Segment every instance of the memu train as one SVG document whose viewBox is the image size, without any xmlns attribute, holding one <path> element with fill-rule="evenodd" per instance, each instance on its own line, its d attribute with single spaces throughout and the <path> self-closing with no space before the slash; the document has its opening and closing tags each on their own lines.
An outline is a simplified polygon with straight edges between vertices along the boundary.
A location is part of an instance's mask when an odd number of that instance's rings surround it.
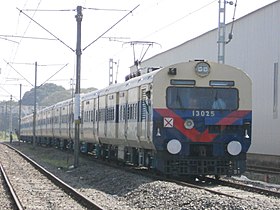
<svg viewBox="0 0 280 210">
<path fill-rule="evenodd" d="M 114 84 L 106 88 L 82 95 L 80 101 L 81 116 L 80 133 L 80 147 L 82 152 L 94 154 L 98 158 L 103 158 L 121 161 L 154 169 L 168 175 L 190 176 L 205 175 L 240 175 L 246 170 L 246 155 L 251 143 L 252 111 L 252 83 L 246 73 L 241 70 L 231 66 L 200 60 L 186 62 L 179 63 L 166 67 L 152 70 L 130 79 L 121 84 Z M 74 141 L 73 100 L 70 99 L 38 111 L 36 117 L 36 142 L 43 144 L 54 144 L 64 149 Z M 21 139 L 25 141 L 33 141 L 33 115 L 29 115 L 22 118 Z"/>
</svg>

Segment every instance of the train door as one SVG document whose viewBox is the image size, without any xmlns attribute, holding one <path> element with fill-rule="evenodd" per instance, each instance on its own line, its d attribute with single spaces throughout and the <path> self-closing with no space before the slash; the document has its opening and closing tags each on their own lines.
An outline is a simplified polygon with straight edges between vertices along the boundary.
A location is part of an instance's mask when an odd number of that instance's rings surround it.
<svg viewBox="0 0 280 210">
<path fill-rule="evenodd" d="M 151 137 L 150 125 L 151 115 L 151 94 L 150 90 L 149 85 L 142 85 L 140 89 L 140 96 L 138 112 L 138 123 L 137 132 L 140 139 L 140 141 L 146 141 L 150 139 Z"/>
<path fill-rule="evenodd" d="M 95 141 L 98 141 L 99 125 L 99 119 L 98 115 L 99 111 L 99 95 L 98 97 L 94 99 L 94 119 L 93 130 L 93 134 Z"/>
<path fill-rule="evenodd" d="M 119 121 L 118 133 L 118 138 L 121 139 L 125 140 L 127 137 L 127 118 L 126 114 L 127 104 L 127 91 L 123 91 L 119 92 L 119 115 L 118 113 L 119 118 L 118 123 Z"/>
<path fill-rule="evenodd" d="M 69 108 L 68 119 L 68 123 L 69 137 L 70 139 L 74 139 L 74 119 L 73 106 L 73 102 L 72 100 L 69 104 Z"/>
<path fill-rule="evenodd" d="M 80 113 L 81 113 L 80 129 L 81 139 L 84 139 L 84 125 L 85 121 L 84 123 L 85 115 L 85 100 L 81 100 L 81 109 Z"/>
<path fill-rule="evenodd" d="M 98 136 L 99 138 L 103 138 L 106 137 L 106 128 L 107 130 L 106 121 L 106 95 L 102 95 L 104 96 L 99 96 L 98 105 L 99 105 L 98 114 Z"/>
<path fill-rule="evenodd" d="M 131 88 L 128 90 L 127 107 L 127 139 L 135 146 L 139 144 L 139 139 L 137 135 L 137 107 L 139 99 L 139 87 L 133 87 L 135 88 Z"/>
<path fill-rule="evenodd" d="M 117 136 L 118 125 L 117 120 L 118 114 L 117 116 L 118 110 L 118 105 L 117 107 L 118 101 L 118 93 L 112 93 L 108 95 L 107 100 L 107 115 L 106 113 L 107 118 L 106 122 L 107 124 L 107 128 L 106 135 L 107 133 L 107 138 L 111 138 L 113 139 L 117 138 L 118 134 Z"/>
<path fill-rule="evenodd" d="M 52 139 L 54 139 L 55 133 L 54 129 L 55 130 L 54 126 L 55 126 L 54 120 L 55 118 L 55 107 L 54 105 L 50 111 L 52 113 L 50 114 L 51 116 L 50 120 L 51 118 L 51 135 Z"/>
<path fill-rule="evenodd" d="M 107 137 L 107 126 L 108 128 L 107 121 L 108 106 L 108 95 L 106 95 L 104 96 L 105 100 L 104 105 L 105 103 L 104 107 L 105 106 L 103 113 L 104 119 L 104 135 L 102 136 Z"/>
<path fill-rule="evenodd" d="M 59 138 L 61 135 L 61 107 L 58 107 L 57 112 L 57 130 L 58 128 L 57 133 L 57 137 Z"/>
</svg>

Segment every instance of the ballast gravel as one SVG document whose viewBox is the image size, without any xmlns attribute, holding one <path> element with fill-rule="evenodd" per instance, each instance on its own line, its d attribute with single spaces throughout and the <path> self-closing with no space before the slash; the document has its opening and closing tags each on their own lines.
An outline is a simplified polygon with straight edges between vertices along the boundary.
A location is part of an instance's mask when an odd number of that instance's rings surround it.
<svg viewBox="0 0 280 210">
<path fill-rule="evenodd" d="M 206 191 L 182 186 L 170 182 L 160 181 L 156 181 L 148 178 L 123 171 L 119 169 L 109 167 L 95 162 L 81 156 L 79 158 L 79 167 L 70 169 L 73 162 L 73 153 L 63 152 L 54 148 L 36 146 L 34 150 L 32 144 L 20 143 L 15 143 L 12 145 L 29 156 L 65 182 L 96 202 L 105 209 L 124 210 L 157 209 L 192 210 L 201 209 L 214 210 L 218 209 L 229 210 L 266 209 L 280 209 L 280 199 L 269 197 L 252 199 L 252 198 L 242 200 L 223 196 L 216 195 Z"/>
</svg>

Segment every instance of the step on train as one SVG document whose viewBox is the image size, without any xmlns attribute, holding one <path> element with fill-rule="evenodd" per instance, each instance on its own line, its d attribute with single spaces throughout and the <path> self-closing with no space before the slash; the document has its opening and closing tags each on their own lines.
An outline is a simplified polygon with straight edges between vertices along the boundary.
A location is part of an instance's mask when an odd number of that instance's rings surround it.
<svg viewBox="0 0 280 210">
<path fill-rule="evenodd" d="M 96 158 L 110 159 L 145 167 L 155 170 L 167 175 L 185 176 L 224 175 L 241 175 L 246 170 L 246 154 L 251 144 L 252 110 L 252 82 L 245 72 L 232 66 L 201 60 L 196 60 L 174 64 L 167 67 L 146 69 L 127 77 L 124 83 L 111 85 L 105 88 L 81 95 L 80 100 L 80 148 L 81 152 L 94 154 Z M 73 111 L 75 106 L 73 100 L 69 99 L 37 111 L 36 118 L 35 140 L 37 144 L 54 145 L 62 149 L 73 148 L 75 123 Z M 21 140 L 33 142 L 33 114 L 21 118 Z"/>
</svg>

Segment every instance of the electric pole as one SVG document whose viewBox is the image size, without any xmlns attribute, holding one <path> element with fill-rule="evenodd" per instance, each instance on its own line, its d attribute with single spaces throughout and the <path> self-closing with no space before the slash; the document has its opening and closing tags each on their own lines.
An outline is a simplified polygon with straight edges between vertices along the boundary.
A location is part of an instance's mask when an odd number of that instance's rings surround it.
<svg viewBox="0 0 280 210">
<path fill-rule="evenodd" d="M 10 108 L 9 123 L 9 132 L 11 136 L 12 134 L 12 94 L 10 97 Z M 10 141 L 11 143 L 11 138 Z"/>
<path fill-rule="evenodd" d="M 226 3 L 226 0 L 220 0 L 219 3 L 219 17 L 218 34 L 218 63 L 220 63 L 224 64 L 225 60 L 225 32 L 226 28 L 225 21 Z"/>
<path fill-rule="evenodd" d="M 234 21 L 236 6 L 236 2 L 234 12 L 232 24 L 231 31 L 229 34 L 229 39 L 230 40 L 226 41 L 225 33 L 226 35 L 226 25 L 225 21 L 226 17 L 226 4 L 232 5 L 234 4 L 232 1 L 220 0 L 219 3 L 219 15 L 218 34 L 218 42 L 217 40 L 218 46 L 218 63 L 220 63 L 224 64 L 225 62 L 225 45 L 229 43 L 231 41 L 233 34 L 232 36 L 233 26 Z M 236 1 L 237 3 L 237 0 Z"/>
<path fill-rule="evenodd" d="M 20 143 L 21 128 L 21 109 L 22 101 L 21 103 L 22 98 L 21 100 L 22 96 L 22 84 L 20 84 L 20 92 L 19 107 L 19 119 L 18 132 L 18 136 L 16 136 L 20 139 L 18 139 Z"/>
<path fill-rule="evenodd" d="M 8 118 L 7 120 L 7 109 L 8 103 L 6 100 L 5 113 L 5 120 L 7 123 Z M 5 122 L 4 126 L 5 124 L 5 138 L 3 139 L 7 140 L 6 139 L 7 132 L 6 134 L 7 130 L 7 125 Z"/>
<path fill-rule="evenodd" d="M 37 95 L 36 97 L 37 81 L 37 62 L 35 62 L 35 78 L 34 93 L 34 104 L 33 119 L 33 148 L 35 148 L 36 132 L 36 99 Z"/>
<path fill-rule="evenodd" d="M 81 6 L 77 6 L 77 13 L 76 17 L 77 25 L 77 35 L 76 54 L 76 81 L 75 100 L 75 108 L 74 115 L 75 127 L 74 152 L 74 166 L 76 169 L 79 165 L 79 156 L 80 132 L 80 123 L 81 119 L 80 118 L 80 82 L 81 62 L 81 56 L 82 52 L 81 49 L 81 24 L 83 16 L 82 12 L 82 8 Z"/>
</svg>

